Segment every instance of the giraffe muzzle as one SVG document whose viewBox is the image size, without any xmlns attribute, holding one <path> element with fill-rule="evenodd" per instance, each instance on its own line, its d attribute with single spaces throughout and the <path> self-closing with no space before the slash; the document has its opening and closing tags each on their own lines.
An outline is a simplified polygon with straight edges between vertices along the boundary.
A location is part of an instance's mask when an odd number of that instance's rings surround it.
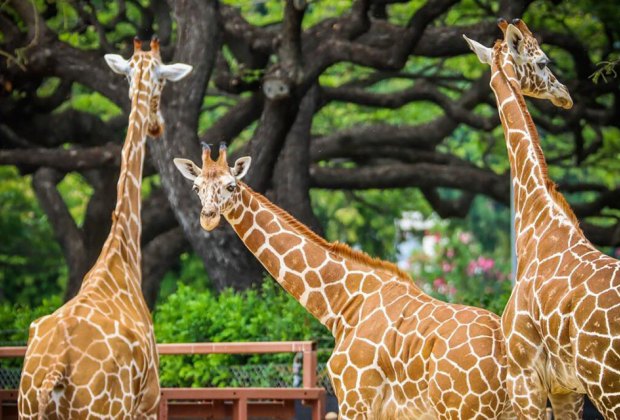
<svg viewBox="0 0 620 420">
<path fill-rule="evenodd" d="M 207 231 L 211 231 L 216 228 L 219 224 L 220 220 L 220 216 L 217 212 L 213 211 L 205 211 L 201 213 L 200 222 L 202 228 Z"/>
<path fill-rule="evenodd" d="M 564 95 L 557 97 L 552 98 L 551 102 L 556 106 L 560 107 L 564 109 L 571 109 L 573 106 L 573 101 L 569 94 L 567 92 L 566 95 Z"/>
</svg>

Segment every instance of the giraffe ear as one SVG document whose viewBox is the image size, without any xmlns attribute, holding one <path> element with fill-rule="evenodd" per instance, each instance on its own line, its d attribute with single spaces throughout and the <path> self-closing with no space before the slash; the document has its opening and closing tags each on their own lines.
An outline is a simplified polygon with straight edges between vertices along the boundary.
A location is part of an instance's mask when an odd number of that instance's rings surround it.
<svg viewBox="0 0 620 420">
<path fill-rule="evenodd" d="M 104 58 L 110 68 L 116 73 L 124 75 L 128 74 L 130 70 L 130 66 L 128 61 L 121 56 L 116 54 L 105 54 Z"/>
<path fill-rule="evenodd" d="M 491 64 L 492 60 L 492 49 L 484 46 L 477 42 L 468 38 L 467 36 L 463 35 L 463 37 L 466 41 L 471 49 L 477 56 L 480 61 L 484 64 Z"/>
<path fill-rule="evenodd" d="M 516 58 L 520 58 L 524 50 L 524 37 L 522 33 L 515 25 L 509 24 L 506 30 L 505 35 L 505 40 L 512 55 Z"/>
<path fill-rule="evenodd" d="M 232 175 L 238 180 L 243 178 L 247 173 L 249 169 L 251 162 L 251 157 L 248 156 L 237 159 L 234 165 L 231 170 Z"/>
<path fill-rule="evenodd" d="M 175 158 L 173 161 L 175 165 L 184 177 L 190 180 L 195 180 L 197 176 L 201 174 L 201 169 L 195 164 L 191 160 L 179 158 Z"/>
<path fill-rule="evenodd" d="M 160 78 L 168 80 L 175 82 L 182 79 L 189 74 L 193 67 L 189 65 L 181 63 L 177 63 L 168 65 L 162 64 L 158 67 L 158 74 Z"/>
</svg>

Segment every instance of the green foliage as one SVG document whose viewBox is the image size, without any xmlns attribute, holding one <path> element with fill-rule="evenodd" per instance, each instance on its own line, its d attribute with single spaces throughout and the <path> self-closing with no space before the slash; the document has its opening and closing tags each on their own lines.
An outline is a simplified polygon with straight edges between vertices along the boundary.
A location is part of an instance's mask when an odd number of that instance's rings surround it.
<svg viewBox="0 0 620 420">
<path fill-rule="evenodd" d="M 20 176 L 14 167 L 0 167 L 0 235 L 0 303 L 4 301 L 26 304 L 38 304 L 42 297 L 55 295 L 61 292 L 65 276 L 65 268 L 59 247 L 30 187 L 30 178 Z"/>
<path fill-rule="evenodd" d="M 444 301 L 486 308 L 498 314 L 502 313 L 504 307 L 510 296 L 512 285 L 509 279 L 510 265 L 509 255 L 494 253 L 484 253 L 480 242 L 472 233 L 445 223 L 438 223 L 427 235 L 427 239 L 435 242 L 433 253 L 426 253 L 422 250 L 414 252 L 410 259 L 412 270 L 415 278 L 423 287 L 426 292 Z"/>
<path fill-rule="evenodd" d="M 331 334 L 297 302 L 285 292 L 272 279 L 266 279 L 259 289 L 253 289 L 238 293 L 228 290 L 218 295 L 208 290 L 200 291 L 180 283 L 177 290 L 158 306 L 154 314 L 155 332 L 159 342 L 203 342 L 317 340 L 330 350 L 333 345 Z M 253 355 L 165 356 L 161 358 L 160 365 L 161 381 L 163 386 L 213 386 L 236 385 L 235 379 L 229 370 L 222 369 L 222 366 L 240 365 L 262 363 L 292 363 L 292 354 L 280 355 Z"/>
<path fill-rule="evenodd" d="M 603 61 L 598 64 L 599 68 L 590 76 L 595 84 L 599 82 L 602 78 L 605 83 L 608 77 L 616 78 L 618 75 L 615 67 L 620 63 L 620 59 L 609 61 Z"/>
<path fill-rule="evenodd" d="M 28 305 L 5 303 L 0 304 L 0 324 L 3 328 L 0 332 L 0 345 L 26 345 L 28 338 L 28 330 L 31 323 L 35 320 L 54 311 L 62 305 L 62 300 L 57 296 L 50 298 L 46 298 L 38 305 L 32 308 Z"/>
<path fill-rule="evenodd" d="M 362 250 L 375 257 L 391 260 L 396 259 L 396 246 L 398 241 L 396 223 L 404 211 L 411 210 L 418 210 L 428 215 L 431 211 L 429 206 L 418 191 L 414 189 L 392 190 L 378 190 L 374 189 L 361 192 L 316 190 L 311 191 L 311 196 L 314 212 L 324 228 L 326 238 L 330 241 L 338 241 L 347 243 L 354 247 Z"/>
<path fill-rule="evenodd" d="M 43 299 L 41 304 L 32 308 L 27 305 L 6 303 L 0 303 L 0 328 L 0 346 L 9 346 L 26 345 L 28 340 L 29 326 L 35 320 L 41 317 L 49 314 L 61 306 L 63 300 L 58 296 Z M 0 368 L 13 367 L 21 367 L 22 363 L 22 359 L 0 359 Z"/>
<path fill-rule="evenodd" d="M 210 289 L 212 284 L 204 268 L 204 265 L 201 259 L 193 253 L 183 253 L 180 257 L 180 262 L 178 268 L 170 271 L 163 277 L 158 298 L 158 304 L 166 302 L 169 296 L 175 292 L 179 285 L 187 286 L 197 293 L 201 293 Z"/>
</svg>

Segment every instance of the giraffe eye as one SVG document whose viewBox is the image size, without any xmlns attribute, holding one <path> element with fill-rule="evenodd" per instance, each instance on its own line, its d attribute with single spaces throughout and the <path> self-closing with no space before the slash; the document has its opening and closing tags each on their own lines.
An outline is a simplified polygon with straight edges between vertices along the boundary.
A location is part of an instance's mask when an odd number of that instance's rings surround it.
<svg viewBox="0 0 620 420">
<path fill-rule="evenodd" d="M 543 59 L 539 61 L 538 60 L 537 65 L 540 70 L 544 70 L 544 69 L 550 62 L 550 60 L 548 59 Z"/>
<path fill-rule="evenodd" d="M 193 185 L 192 188 L 193 191 L 197 193 L 198 193 L 199 189 L 197 185 Z"/>
<path fill-rule="evenodd" d="M 226 187 L 227 191 L 232 192 L 235 190 L 236 186 L 235 184 L 230 184 Z"/>
</svg>

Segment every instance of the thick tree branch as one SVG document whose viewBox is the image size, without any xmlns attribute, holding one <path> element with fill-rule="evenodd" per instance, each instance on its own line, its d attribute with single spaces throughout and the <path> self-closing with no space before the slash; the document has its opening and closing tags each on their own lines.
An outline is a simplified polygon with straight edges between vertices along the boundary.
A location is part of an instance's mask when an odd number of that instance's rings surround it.
<svg viewBox="0 0 620 420">
<path fill-rule="evenodd" d="M 33 167 L 37 168 L 42 166 L 57 169 L 63 172 L 67 172 L 101 167 L 106 166 L 118 167 L 120 164 L 120 146 L 112 144 L 105 146 L 101 146 L 83 149 L 47 149 L 43 148 L 31 149 L 6 149 L 0 150 L 0 164 Z"/>
<path fill-rule="evenodd" d="M 218 144 L 222 142 L 230 144 L 234 138 L 238 135 L 253 122 L 259 118 L 263 104 L 263 100 L 262 96 L 258 94 L 254 94 L 250 98 L 242 99 L 200 136 L 200 141 L 213 144 Z"/>
<path fill-rule="evenodd" d="M 35 174 L 32 180 L 34 191 L 53 229 L 54 234 L 61 247 L 69 269 L 68 290 L 75 290 L 81 283 L 83 277 L 89 268 L 86 261 L 86 249 L 82 233 L 77 226 L 56 186 L 63 177 L 53 169 L 41 168 Z"/>
<path fill-rule="evenodd" d="M 442 165 L 422 163 L 410 165 L 406 164 L 393 163 L 386 165 L 351 168 L 323 167 L 316 165 L 311 166 L 312 185 L 317 188 L 338 189 L 402 188 L 407 187 L 432 188 L 442 187 L 458 189 L 486 195 L 500 202 L 507 204 L 509 200 L 509 180 L 507 176 L 498 175 L 490 171 L 476 168 L 463 166 L 453 167 Z"/>
</svg>

